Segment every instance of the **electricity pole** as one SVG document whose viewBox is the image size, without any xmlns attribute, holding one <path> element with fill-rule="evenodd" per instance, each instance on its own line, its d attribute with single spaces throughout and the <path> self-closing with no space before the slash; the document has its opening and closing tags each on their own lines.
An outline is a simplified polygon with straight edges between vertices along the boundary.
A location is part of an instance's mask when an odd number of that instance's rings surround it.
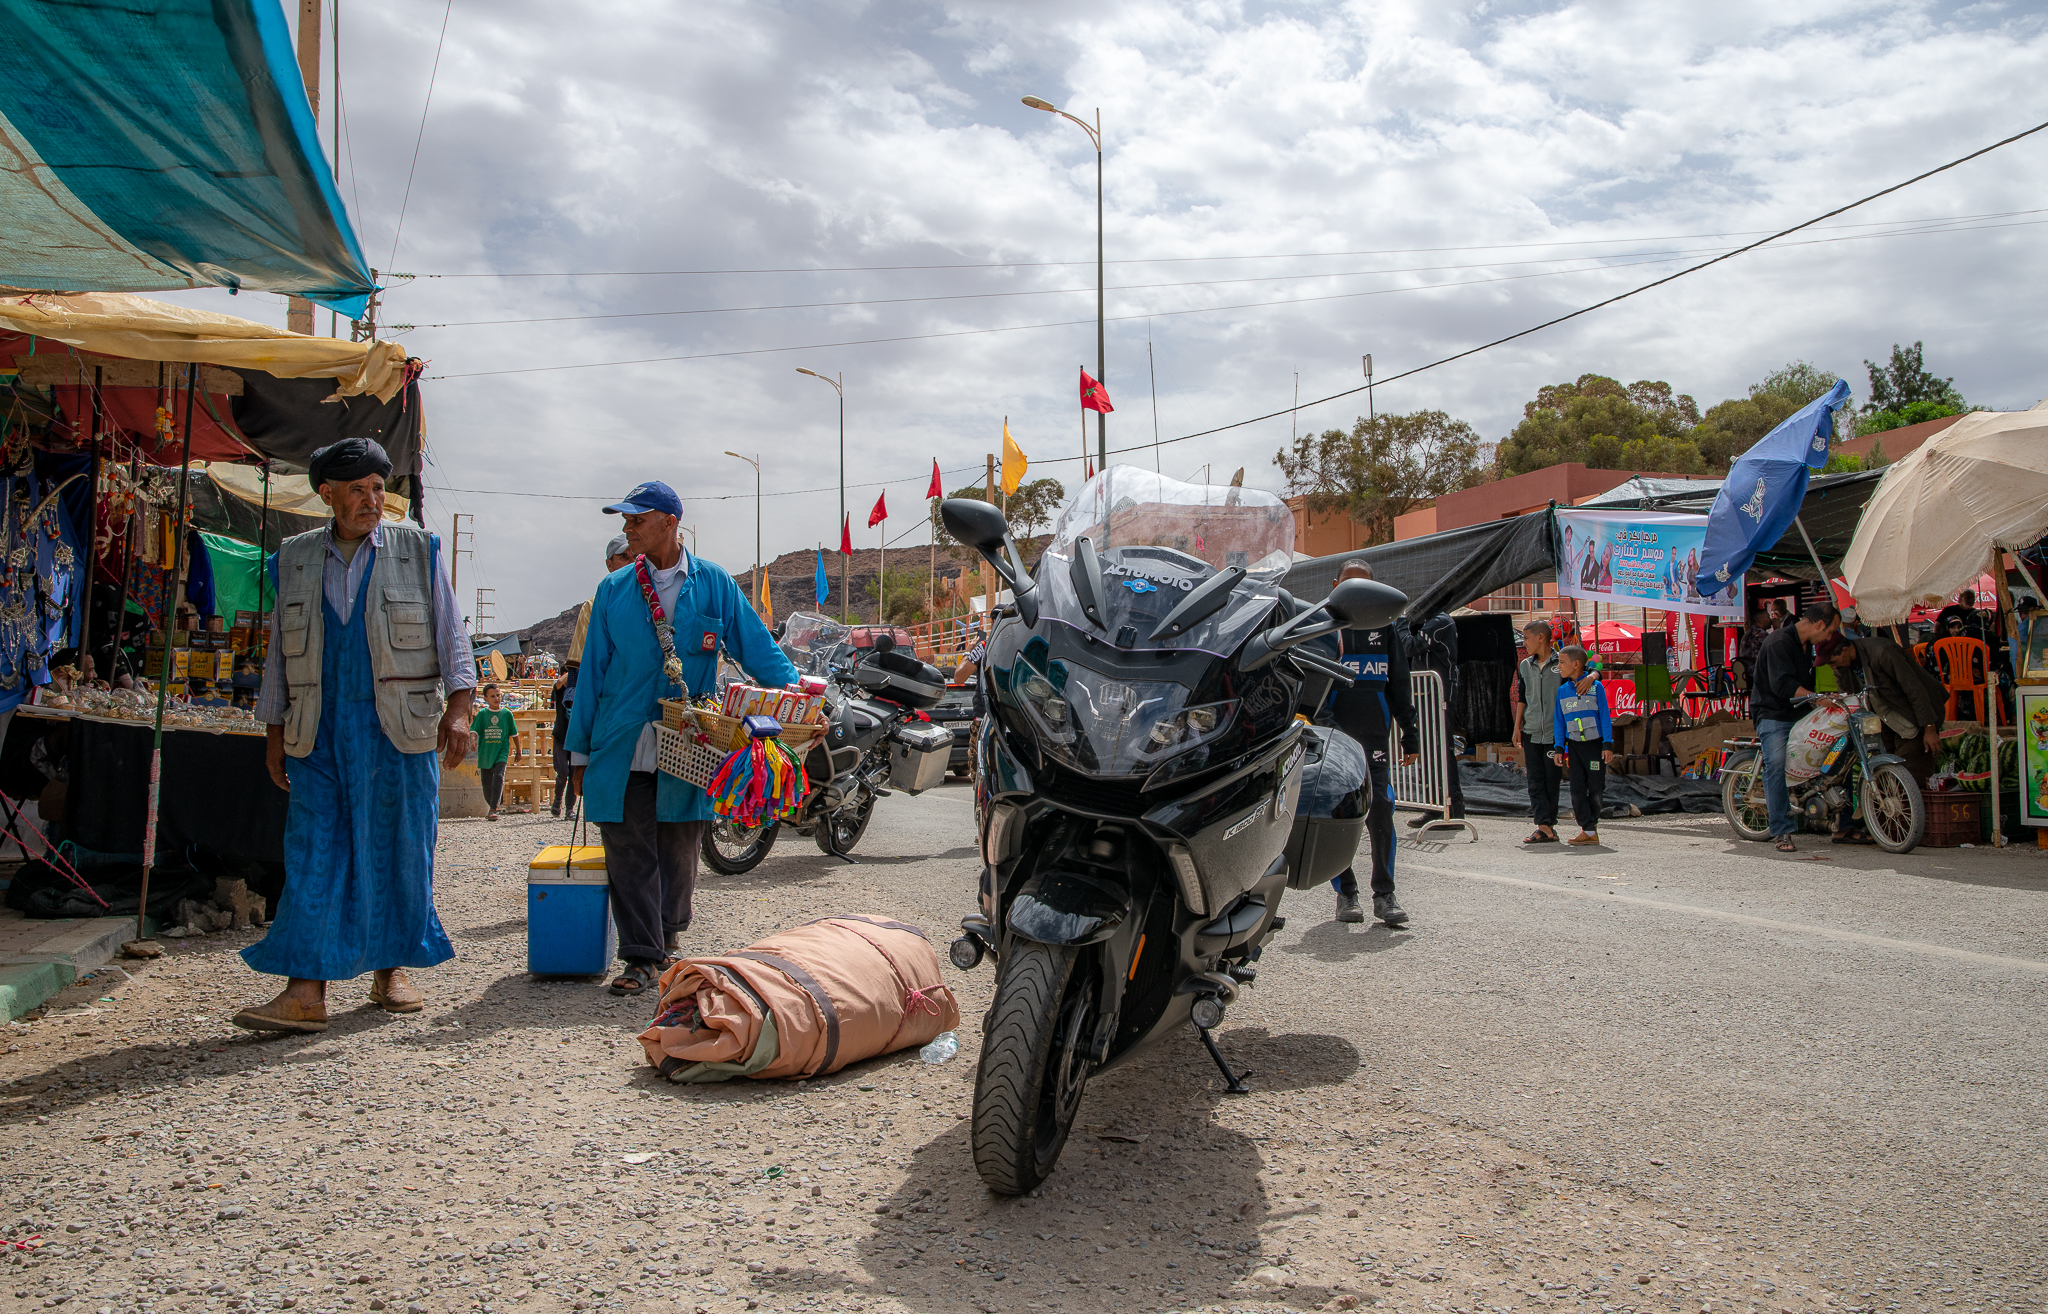
<svg viewBox="0 0 2048 1314">
<path fill-rule="evenodd" d="M 320 109 L 320 67 L 323 0 L 299 0 L 299 17 L 297 37 L 297 55 L 301 73 L 314 121 L 317 125 Z M 299 296 L 292 296 L 288 298 L 287 327 L 289 331 L 310 336 L 314 333 L 314 309 L 311 301 Z"/>
</svg>

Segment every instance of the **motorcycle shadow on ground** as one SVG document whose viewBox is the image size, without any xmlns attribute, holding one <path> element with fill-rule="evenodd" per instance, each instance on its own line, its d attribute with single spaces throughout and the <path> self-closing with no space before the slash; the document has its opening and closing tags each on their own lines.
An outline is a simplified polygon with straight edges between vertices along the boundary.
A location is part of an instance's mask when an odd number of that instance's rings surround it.
<svg viewBox="0 0 2048 1314">
<path fill-rule="evenodd" d="M 757 1275 L 758 1295 L 835 1292 L 848 1282 L 869 1297 L 892 1296 L 912 1310 L 958 1310 L 963 1302 L 985 1311 L 1203 1305 L 1247 1295 L 1248 1274 L 1283 1257 L 1261 1248 L 1285 1245 L 1261 1235 L 1272 1225 L 1341 1208 L 1315 1177 L 1280 1185 L 1261 1141 L 1214 1115 L 1228 1099 L 1233 1110 L 1256 1106 L 1262 1096 L 1336 1084 L 1358 1073 L 1361 1055 L 1351 1043 L 1334 1035 L 1270 1034 L 1260 1027 L 1219 1030 L 1217 1040 L 1235 1066 L 1252 1068 L 1252 1096 L 1230 1098 L 1193 1032 L 1090 1084 L 1058 1167 L 1033 1196 L 1013 1198 L 991 1195 L 974 1171 L 968 1119 L 940 1131 L 911 1153 L 903 1186 L 873 1206 L 873 1230 L 858 1243 L 862 1271 L 851 1274 L 804 1269 Z M 1314 1309 L 1340 1292 L 1305 1285 L 1286 1292 L 1287 1303 Z"/>
</svg>

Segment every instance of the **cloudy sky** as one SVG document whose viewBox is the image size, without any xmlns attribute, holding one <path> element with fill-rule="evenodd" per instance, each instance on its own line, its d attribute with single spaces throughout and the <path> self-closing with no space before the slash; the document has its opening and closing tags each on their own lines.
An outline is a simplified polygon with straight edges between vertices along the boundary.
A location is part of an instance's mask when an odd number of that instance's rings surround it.
<svg viewBox="0 0 2048 1314">
<path fill-rule="evenodd" d="M 372 265 L 418 275 L 389 294 L 384 317 L 428 365 L 429 525 L 473 513 L 477 554 L 462 576 L 496 588 L 496 629 L 531 623 L 588 595 L 611 520 L 597 510 L 641 478 L 662 477 L 684 494 L 703 553 L 739 571 L 754 558 L 754 473 L 724 450 L 763 454 L 767 554 L 837 540 L 840 464 L 834 391 L 795 368 L 845 374 L 847 502 L 864 547 L 866 511 L 886 487 L 893 537 L 920 524 L 932 459 L 953 488 L 975 479 L 1005 417 L 1039 472 L 1078 486 L 1077 367 L 1094 363 L 1094 154 L 1078 127 L 1018 103 L 1029 93 L 1101 121 L 1106 139 L 1109 445 L 1164 471 L 1276 487 L 1288 416 L 1178 443 L 1174 438 L 1288 407 L 1358 385 L 1365 352 L 1384 378 L 1590 303 L 1912 176 L 2048 118 L 2048 35 L 2038 6 L 1723 0 L 1723 4 L 837 3 L 459 1 L 429 0 L 341 0 L 342 189 Z M 1539 385 L 1589 372 L 1666 380 L 1710 406 L 1791 359 L 1808 359 L 1865 387 L 1862 361 L 1916 339 L 1973 402 L 2016 409 L 2048 393 L 2041 365 L 2048 132 L 1830 221 L 1828 226 L 1583 319 L 1377 391 L 1379 409 L 1443 408 L 1498 440 Z M 1305 410 L 1302 428 L 1349 424 L 1359 396 Z"/>
</svg>

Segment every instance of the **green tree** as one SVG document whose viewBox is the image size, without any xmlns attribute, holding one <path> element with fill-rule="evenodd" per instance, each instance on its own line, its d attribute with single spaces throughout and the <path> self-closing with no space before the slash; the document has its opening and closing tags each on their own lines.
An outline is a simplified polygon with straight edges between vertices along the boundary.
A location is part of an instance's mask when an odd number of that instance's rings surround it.
<svg viewBox="0 0 2048 1314">
<path fill-rule="evenodd" d="M 1948 416 L 1961 414 L 1970 408 L 1941 401 L 1922 399 L 1898 407 L 1870 412 L 1860 417 L 1857 423 L 1857 432 L 1861 435 L 1883 432 Z"/>
<path fill-rule="evenodd" d="M 1689 472 L 1703 467 L 1699 453 L 1691 447 L 1691 433 L 1701 420 L 1693 397 L 1676 393 L 1667 382 L 1644 380 L 1625 386 L 1613 378 L 1588 373 L 1571 383 L 1546 385 L 1524 409 L 1524 419 L 1501 445 L 1497 460 L 1501 474 L 1514 475 L 1560 463 L 1577 462 L 1600 468 L 1648 469 Z M 1628 465 L 1632 452 L 1635 459 L 1657 458 L 1665 464 Z"/>
<path fill-rule="evenodd" d="M 1924 368 L 1922 342 L 1916 341 L 1909 350 L 1894 344 L 1888 365 L 1881 367 L 1874 362 L 1865 361 L 1871 388 L 1870 401 L 1862 408 L 1866 414 L 1902 409 L 1915 403 L 1926 402 L 1953 407 L 1942 414 L 1955 414 L 1967 409 L 1967 404 L 1951 379 L 1935 377 Z"/>
<path fill-rule="evenodd" d="M 889 622 L 902 625 L 918 624 L 927 619 L 927 591 L 933 578 L 926 569 L 907 567 L 890 567 L 885 569 L 882 581 L 885 616 Z"/>
<path fill-rule="evenodd" d="M 1291 450 L 1283 449 L 1274 458 L 1286 479 L 1289 496 L 1304 496 L 1314 510 L 1340 509 L 1368 528 L 1371 543 L 1391 541 L 1394 518 L 1425 502 L 1481 481 L 1478 435 L 1471 426 L 1440 411 L 1424 411 L 1406 415 L 1382 414 L 1371 420 L 1360 416 L 1350 432 L 1333 429 L 1297 438 Z"/>
<path fill-rule="evenodd" d="M 1795 361 L 1767 376 L 1749 388 L 1747 397 L 1728 399 L 1708 409 L 1692 435 L 1707 470 L 1723 474 L 1735 459 L 1784 420 L 1834 387 L 1840 378 L 1805 361 Z"/>
<path fill-rule="evenodd" d="M 1005 513 L 1015 535 L 1020 539 L 1031 537 L 1042 527 L 1049 527 L 1065 505 L 1066 497 L 1063 485 L 1056 479 L 1046 478 L 1020 484 L 1016 493 L 1006 498 L 998 493 L 998 504 L 1005 508 Z M 930 518 L 935 541 L 942 548 L 955 547 L 955 541 L 945 529 L 940 514 L 941 503 L 932 503 Z M 986 501 L 986 484 L 975 484 L 950 492 L 947 499 L 962 498 Z"/>
</svg>

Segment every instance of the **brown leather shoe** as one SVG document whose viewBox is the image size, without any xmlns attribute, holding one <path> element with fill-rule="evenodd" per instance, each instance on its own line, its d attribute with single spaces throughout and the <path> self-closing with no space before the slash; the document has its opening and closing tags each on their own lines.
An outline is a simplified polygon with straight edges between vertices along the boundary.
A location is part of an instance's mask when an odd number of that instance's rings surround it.
<svg viewBox="0 0 2048 1314">
<path fill-rule="evenodd" d="M 424 997 L 410 982 L 403 969 L 391 969 L 374 974 L 369 1001 L 388 1012 L 396 1014 L 413 1013 L 423 1010 Z"/>
<path fill-rule="evenodd" d="M 243 1009 L 231 1018 L 233 1025 L 255 1031 L 286 1033 L 311 1033 L 324 1032 L 328 1025 L 324 1004 L 313 1006 L 305 1005 L 287 993 L 282 993 L 274 999 L 264 1004 Z"/>
</svg>

